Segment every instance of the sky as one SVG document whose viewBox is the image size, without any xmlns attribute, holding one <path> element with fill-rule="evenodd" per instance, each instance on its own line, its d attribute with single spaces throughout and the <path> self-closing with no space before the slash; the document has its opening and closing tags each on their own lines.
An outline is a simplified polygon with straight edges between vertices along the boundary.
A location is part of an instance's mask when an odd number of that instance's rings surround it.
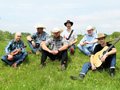
<svg viewBox="0 0 120 90">
<path fill-rule="evenodd" d="M 66 22 L 66 20 L 70 20 L 74 22 L 74 24 L 72 28 L 78 33 L 76 34 L 85 34 L 86 32 L 86 27 L 89 25 L 91 25 L 95 27 L 97 31 L 98 32 L 102 32 L 108 34 L 119 31 L 120 33 L 120 0 L 0 0 L 0 30 L 7 31 L 9 31 L 13 33 L 16 32 L 25 32 L 32 33 L 36 32 L 36 30 L 34 26 L 37 24 L 44 24 L 46 27 L 45 31 L 50 34 L 50 32 L 53 28 L 58 27 L 60 27 L 64 29 L 65 31 L 66 27 L 64 26 L 64 22 Z"/>
</svg>

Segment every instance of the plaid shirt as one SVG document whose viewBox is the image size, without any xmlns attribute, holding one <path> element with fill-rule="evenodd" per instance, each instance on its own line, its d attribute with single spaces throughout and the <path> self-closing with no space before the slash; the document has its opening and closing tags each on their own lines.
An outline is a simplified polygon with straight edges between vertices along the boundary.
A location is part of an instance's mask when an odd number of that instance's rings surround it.
<svg viewBox="0 0 120 90">
<path fill-rule="evenodd" d="M 16 49 L 21 49 L 23 53 L 24 52 L 25 52 L 24 44 L 22 40 L 21 40 L 18 42 L 14 41 L 16 40 L 11 40 L 5 49 L 5 52 L 8 53 L 9 53 L 15 50 Z"/>
<path fill-rule="evenodd" d="M 34 43 L 41 43 L 41 41 L 45 41 L 49 36 L 46 32 L 42 31 L 44 32 L 41 34 L 35 33 L 32 35 L 32 39 L 36 42 Z"/>
<path fill-rule="evenodd" d="M 52 37 L 46 40 L 46 44 L 49 48 L 49 49 L 53 50 L 57 50 L 63 46 L 64 45 L 68 45 L 69 44 L 67 40 L 60 36 L 60 38 L 56 38 Z"/>
</svg>

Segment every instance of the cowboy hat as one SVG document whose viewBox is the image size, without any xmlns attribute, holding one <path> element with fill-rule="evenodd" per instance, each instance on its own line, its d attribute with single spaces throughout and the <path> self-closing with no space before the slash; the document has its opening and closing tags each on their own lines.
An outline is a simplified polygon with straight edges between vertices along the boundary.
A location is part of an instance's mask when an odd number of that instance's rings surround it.
<svg viewBox="0 0 120 90">
<path fill-rule="evenodd" d="M 67 23 L 70 23 L 72 27 L 73 23 L 73 22 L 69 20 L 67 20 L 64 24 L 66 27 Z"/>
<path fill-rule="evenodd" d="M 103 33 L 98 33 L 98 37 L 95 39 L 105 38 L 107 36 Z"/>
<path fill-rule="evenodd" d="M 88 25 L 86 29 L 87 31 L 90 30 L 95 30 L 95 27 L 94 27 L 90 25 L 89 26 Z"/>
<path fill-rule="evenodd" d="M 51 33 L 54 33 L 61 32 L 59 33 L 63 32 L 63 29 L 59 28 L 53 28 L 51 31 Z"/>
<path fill-rule="evenodd" d="M 38 24 L 34 27 L 37 29 L 37 28 L 41 28 L 46 29 L 46 27 L 42 24 Z"/>
</svg>

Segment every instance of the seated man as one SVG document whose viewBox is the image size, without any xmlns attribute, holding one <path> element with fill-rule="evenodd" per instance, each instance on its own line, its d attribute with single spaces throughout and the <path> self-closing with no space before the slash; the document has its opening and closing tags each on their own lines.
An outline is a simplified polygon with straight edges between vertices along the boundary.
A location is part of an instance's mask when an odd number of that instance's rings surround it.
<svg viewBox="0 0 120 90">
<path fill-rule="evenodd" d="M 71 28 L 73 26 L 73 22 L 69 20 L 68 20 L 63 24 L 68 28 L 64 31 L 63 32 L 62 34 L 63 38 L 64 38 L 69 41 L 70 45 L 69 43 L 69 49 L 67 50 L 69 50 L 71 55 L 73 55 L 75 51 L 75 44 L 77 41 L 77 34 L 74 32 L 76 31 Z"/>
<path fill-rule="evenodd" d="M 26 50 L 25 52 L 25 47 L 23 41 L 21 39 L 21 33 L 17 32 L 15 35 L 15 39 L 10 41 L 6 48 L 5 47 L 6 54 L 7 55 L 3 56 L 1 60 L 11 66 L 16 67 L 24 61 L 27 55 Z"/>
<path fill-rule="evenodd" d="M 93 51 L 95 46 L 97 43 L 97 38 L 96 40 L 97 36 L 97 35 L 94 31 L 95 28 L 91 26 L 89 26 L 85 29 L 87 30 L 87 34 L 85 34 L 85 35 L 77 46 L 78 46 L 79 50 L 81 51 L 88 56 L 90 56 Z"/>
<path fill-rule="evenodd" d="M 58 28 L 54 28 L 51 32 L 53 36 L 52 37 L 48 39 L 44 42 L 41 43 L 42 51 L 41 61 L 41 65 L 42 67 L 46 65 L 45 60 L 46 62 L 47 56 L 51 59 L 53 60 L 57 59 L 61 60 L 61 68 L 62 70 L 66 69 L 66 67 L 68 59 L 67 48 L 68 50 L 68 44 L 67 40 L 65 40 L 62 36 L 61 38 L 60 34 L 62 31 L 62 30 Z"/>
<path fill-rule="evenodd" d="M 97 37 L 99 43 L 100 44 L 96 45 L 94 51 L 92 56 L 91 54 L 90 61 L 90 62 L 84 64 L 80 73 L 78 77 L 74 76 L 71 76 L 71 79 L 75 79 L 73 80 L 78 79 L 83 79 L 88 71 L 90 69 L 94 70 L 102 68 L 109 68 L 110 72 L 110 76 L 112 76 L 113 77 L 115 73 L 116 58 L 116 48 L 114 46 L 109 49 L 109 51 L 104 54 L 103 55 L 103 51 L 100 55 L 101 57 L 100 56 L 100 60 L 97 61 L 97 59 L 93 57 L 96 55 L 96 52 L 99 56 L 98 52 L 104 49 L 106 46 L 109 47 L 112 45 L 110 44 L 109 43 L 105 41 L 106 35 L 102 33 L 99 33 L 98 35 L 98 39 Z M 99 64 L 100 63 L 100 64 L 98 67 L 97 64 L 94 63 L 97 62 Z M 99 61 L 101 60 L 101 63 Z"/>
<path fill-rule="evenodd" d="M 47 37 L 48 39 L 48 34 L 44 31 L 42 30 L 45 29 L 45 26 L 41 24 L 40 24 L 36 26 L 37 32 L 31 36 L 29 36 L 31 35 L 27 36 L 28 43 L 33 53 L 38 54 L 40 53 L 41 49 L 40 45 L 41 41 L 45 41 L 46 39 Z"/>
</svg>

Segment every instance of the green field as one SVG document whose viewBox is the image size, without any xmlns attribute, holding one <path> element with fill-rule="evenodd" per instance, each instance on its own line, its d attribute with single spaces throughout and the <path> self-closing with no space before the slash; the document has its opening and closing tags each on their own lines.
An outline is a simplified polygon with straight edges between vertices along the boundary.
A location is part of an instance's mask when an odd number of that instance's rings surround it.
<svg viewBox="0 0 120 90">
<path fill-rule="evenodd" d="M 22 64 L 17 68 L 13 68 L 5 64 L 1 61 L 0 62 L 0 90 L 120 90 L 120 42 L 116 44 L 117 52 L 117 58 L 116 73 L 115 77 L 110 77 L 108 71 L 105 71 L 105 70 L 101 72 L 97 71 L 94 72 L 90 70 L 87 74 L 84 80 L 80 80 L 74 81 L 70 79 L 70 75 L 78 75 L 84 63 L 89 61 L 89 57 L 88 57 L 83 54 L 82 54 L 77 48 L 74 56 L 70 56 L 69 54 L 69 60 L 67 70 L 63 71 L 60 71 L 60 63 L 59 61 L 55 61 L 53 62 L 49 60 L 47 60 L 47 64 L 46 67 L 41 69 L 39 65 L 40 65 L 40 56 L 42 55 L 37 56 L 33 54 L 29 54 L 28 57 L 24 63 Z M 4 55 L 5 54 L 4 49 L 7 44 L 9 40 L 7 36 L 4 34 L 3 33 L 0 37 L 1 37 L 0 42 L 1 43 L 0 46 L 1 47 L 0 51 L 0 56 Z M 110 40 L 120 35 L 119 33 L 119 35 L 115 33 L 114 35 L 111 35 Z M 27 46 L 29 45 L 26 43 L 27 47 L 27 51 L 29 51 L 31 49 Z M 26 42 L 25 35 L 24 34 L 23 40 Z M 82 37 L 79 37 L 79 41 L 81 38 Z"/>
</svg>

